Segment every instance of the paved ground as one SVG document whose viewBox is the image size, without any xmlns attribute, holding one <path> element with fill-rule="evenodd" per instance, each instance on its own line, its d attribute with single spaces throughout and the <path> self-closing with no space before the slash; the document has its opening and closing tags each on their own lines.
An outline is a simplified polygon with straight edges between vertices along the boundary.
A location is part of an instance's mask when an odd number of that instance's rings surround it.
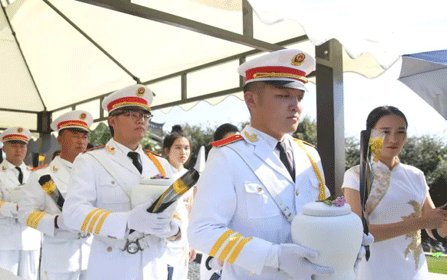
<svg viewBox="0 0 447 280">
<path fill-rule="evenodd" d="M 199 264 L 195 262 L 191 262 L 190 264 L 189 262 L 188 280 L 200 280 L 200 264 Z"/>
</svg>

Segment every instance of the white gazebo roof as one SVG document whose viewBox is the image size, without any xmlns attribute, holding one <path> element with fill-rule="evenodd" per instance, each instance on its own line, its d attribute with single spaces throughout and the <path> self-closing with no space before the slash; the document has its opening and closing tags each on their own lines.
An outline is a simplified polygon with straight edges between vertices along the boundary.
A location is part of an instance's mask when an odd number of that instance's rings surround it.
<svg viewBox="0 0 447 280">
<path fill-rule="evenodd" d="M 63 112 L 76 108 L 90 111 L 96 122 L 106 119 L 100 105 L 101 99 L 112 91 L 134 83 L 145 83 L 157 94 L 152 109 L 157 110 L 179 105 L 187 109 L 200 100 L 217 103 L 230 94 L 241 97 L 243 82 L 235 70 L 240 63 L 263 52 L 286 48 L 299 48 L 316 55 L 317 115 L 326 121 L 318 123 L 318 145 L 328 185 L 333 193 L 340 190 L 344 169 L 344 128 L 343 71 L 353 71 L 370 78 L 378 76 L 404 54 L 445 49 L 447 38 L 444 34 L 447 29 L 447 19 L 442 5 L 436 0 L 420 2 L 404 0 L 378 0 L 374 1 L 344 0 L 166 0 L 160 1 L 137 0 L 1 0 L 0 20 L 0 128 L 19 125 L 44 134 L 49 134 L 49 121 Z"/>
<path fill-rule="evenodd" d="M 236 71 L 241 59 L 255 55 L 262 50 L 268 51 L 285 47 L 296 47 L 315 54 L 315 46 L 308 40 L 303 29 L 296 21 L 288 20 L 271 25 L 261 22 L 256 15 L 252 17 L 248 11 L 244 15 L 241 1 L 203 1 L 197 0 L 133 1 L 131 5 L 139 8 L 133 11 L 126 1 L 92 1 L 96 5 L 69 0 L 1 0 L 5 8 L 0 15 L 0 128 L 16 125 L 25 126 L 37 131 L 38 112 L 45 111 L 52 112 L 54 117 L 74 107 L 91 111 L 96 121 L 104 119 L 100 108 L 100 97 L 124 86 L 137 82 L 147 84 L 156 94 L 153 105 L 154 109 L 168 108 L 174 105 L 181 105 L 187 110 L 199 100 L 207 98 L 212 103 L 220 102 L 226 95 L 233 94 L 241 97 L 240 79 Z M 375 77 L 383 71 L 367 53 L 354 61 L 345 53 L 343 70 L 358 72 L 368 77 Z M 124 13 L 98 6 L 108 2 L 116 4 Z"/>
</svg>

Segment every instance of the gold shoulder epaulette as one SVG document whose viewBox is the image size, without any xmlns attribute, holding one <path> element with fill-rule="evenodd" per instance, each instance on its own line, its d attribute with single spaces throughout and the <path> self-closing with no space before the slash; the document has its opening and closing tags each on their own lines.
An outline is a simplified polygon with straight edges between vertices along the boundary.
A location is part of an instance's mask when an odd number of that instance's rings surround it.
<svg viewBox="0 0 447 280">
<path fill-rule="evenodd" d="M 104 148 L 105 146 L 106 145 L 101 145 L 99 146 L 93 147 L 84 151 L 84 153 L 87 152 L 98 149 Z"/>
<path fill-rule="evenodd" d="M 300 139 L 294 138 L 292 139 L 296 142 L 302 142 L 304 144 L 312 147 L 315 148 L 315 145 L 312 144 L 308 142 L 302 140 Z"/>
<path fill-rule="evenodd" d="M 150 153 L 156 156 L 161 157 L 163 156 L 157 153 L 147 149 L 143 149 L 143 150 L 145 153 L 146 154 Z"/>
<path fill-rule="evenodd" d="M 31 171 L 35 171 L 46 167 L 50 165 L 49 164 L 50 163 L 45 164 L 32 168 Z"/>
<path fill-rule="evenodd" d="M 212 142 L 209 144 L 215 147 L 221 147 L 226 145 L 243 139 L 244 138 L 240 135 L 238 134 L 227 138 Z"/>
</svg>

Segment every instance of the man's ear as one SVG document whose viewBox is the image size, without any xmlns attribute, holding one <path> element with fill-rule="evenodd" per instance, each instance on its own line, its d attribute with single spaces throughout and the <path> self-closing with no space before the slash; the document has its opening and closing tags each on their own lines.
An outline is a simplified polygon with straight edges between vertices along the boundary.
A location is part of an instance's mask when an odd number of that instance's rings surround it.
<svg viewBox="0 0 447 280">
<path fill-rule="evenodd" d="M 244 99 L 246 104 L 249 109 L 250 110 L 254 108 L 255 108 L 256 104 L 256 96 L 253 92 L 249 91 L 245 92 L 244 93 Z"/>
<path fill-rule="evenodd" d="M 116 123 L 115 120 L 116 119 L 112 116 L 109 116 L 108 119 L 108 125 L 112 127 L 114 127 Z"/>
</svg>

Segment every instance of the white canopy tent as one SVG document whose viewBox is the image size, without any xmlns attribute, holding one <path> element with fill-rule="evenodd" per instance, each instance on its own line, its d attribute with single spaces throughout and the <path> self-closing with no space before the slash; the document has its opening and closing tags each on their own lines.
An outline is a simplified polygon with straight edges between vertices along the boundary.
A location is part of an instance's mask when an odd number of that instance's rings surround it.
<svg viewBox="0 0 447 280">
<path fill-rule="evenodd" d="M 388 24 L 392 23 L 389 15 L 397 15 L 397 11 L 386 9 L 389 5 L 383 0 L 372 8 L 352 0 L 324 1 L 303 0 L 299 1 L 225 0 L 168 0 L 160 1 L 138 0 L 0 0 L 2 7 L 0 17 L 0 128 L 18 125 L 25 126 L 44 135 L 49 134 L 49 121 L 67 110 L 86 109 L 92 113 L 96 122 L 106 119 L 99 104 L 104 96 L 117 89 L 136 82 L 146 84 L 157 94 L 152 109 L 164 109 L 179 105 L 187 109 L 200 100 L 217 103 L 230 94 L 241 97 L 242 81 L 236 71 L 238 64 L 264 51 L 296 47 L 316 55 L 317 59 L 316 81 L 317 87 L 317 118 L 324 116 L 324 122 L 318 122 L 318 135 L 325 136 L 317 141 L 322 156 L 329 187 L 340 186 L 344 167 L 343 71 L 353 71 L 370 78 L 375 77 L 410 49 L 415 52 L 427 50 L 445 42 L 424 33 L 410 34 L 405 26 L 416 28 L 424 20 L 433 24 L 429 34 L 438 32 L 447 26 L 436 11 L 430 15 L 409 13 L 411 18 L 391 24 L 388 31 L 379 22 L 383 20 Z M 253 15 L 252 6 L 261 19 Z M 413 44 L 408 48 L 409 35 Z M 344 48 L 337 42 L 331 38 L 339 39 Z M 403 1 L 395 1 L 402 5 Z"/>
<path fill-rule="evenodd" d="M 401 55 L 436 50 L 444 50 L 447 44 L 447 38 L 443 35 L 447 27 L 447 18 L 441 2 L 437 0 L 416 1 L 412 0 L 377 0 L 373 1 L 357 0 L 337 0 L 333 1 L 321 0 L 301 0 L 297 1 L 285 0 L 278 0 L 274 2 L 267 0 L 248 0 L 259 17 L 266 23 L 276 23 L 285 20 L 292 20 L 298 22 L 303 27 L 311 42 L 315 45 L 320 45 L 329 40 L 334 38 L 338 40 L 351 57 L 357 57 L 364 53 L 372 54 L 382 67 L 389 68 Z"/>
<path fill-rule="evenodd" d="M 300 25 L 292 20 L 270 25 L 264 24 L 256 17 L 249 16 L 245 27 L 248 34 L 244 36 L 244 16 L 242 10 L 242 1 L 196 1 L 180 0 L 158 1 L 132 1 L 140 6 L 142 12 L 152 13 L 159 17 L 151 20 L 71 0 L 17 0 L 5 6 L 4 12 L 0 13 L 0 49 L 2 54 L 0 58 L 0 128 L 15 125 L 25 126 L 38 131 L 37 112 L 48 111 L 57 115 L 61 109 L 82 108 L 92 112 L 96 121 L 103 118 L 99 105 L 100 97 L 121 87 L 138 82 L 148 84 L 157 94 L 153 105 L 154 109 L 180 104 L 186 109 L 192 107 L 198 100 L 240 92 L 240 81 L 236 70 L 240 59 L 256 55 L 261 50 L 272 50 L 284 47 L 298 47 L 315 54 L 315 48 L 308 40 Z M 382 70 L 368 54 L 354 62 L 345 54 L 344 71 L 357 71 L 369 77 L 377 76 Z M 176 21 L 184 23 L 181 27 L 174 26 Z M 223 98 L 214 98 L 210 102 L 219 102 Z M 120 3 L 125 1 L 103 1 Z M 369 65 L 364 68 L 357 65 Z M 197 28 L 191 31 L 186 28 Z M 170 20 L 167 24 L 162 22 Z"/>
</svg>

